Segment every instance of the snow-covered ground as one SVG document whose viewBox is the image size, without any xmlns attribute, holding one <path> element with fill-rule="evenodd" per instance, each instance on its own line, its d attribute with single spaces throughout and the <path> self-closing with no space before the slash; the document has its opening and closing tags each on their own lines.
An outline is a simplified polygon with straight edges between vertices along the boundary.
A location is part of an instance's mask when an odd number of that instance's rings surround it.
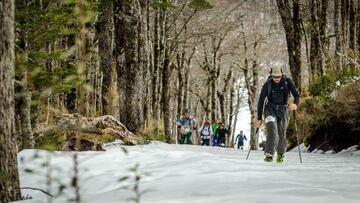
<svg viewBox="0 0 360 203">
<path fill-rule="evenodd" d="M 139 172 L 142 176 L 139 184 L 140 202 L 152 202 L 157 203 L 166 202 L 260 202 L 327 202 L 359 202 L 360 196 L 360 151 L 337 154 L 323 154 L 303 153 L 303 164 L 300 164 L 297 150 L 287 153 L 283 164 L 271 163 L 264 163 L 262 151 L 252 151 L 249 160 L 245 160 L 247 151 L 232 149 L 183 145 L 170 145 L 156 142 L 148 145 L 126 147 L 127 154 L 118 146 L 108 146 L 106 152 L 78 152 L 79 170 L 79 183 L 81 202 L 94 202 L 105 203 L 132 202 L 136 194 L 132 189 L 134 185 L 134 173 L 130 169 L 139 164 Z M 76 194 L 71 187 L 71 177 L 74 173 L 73 166 L 73 152 L 51 152 L 32 150 L 25 150 L 18 154 L 21 187 L 33 187 L 42 189 L 56 195 L 61 184 L 66 186 L 62 195 L 51 200 L 53 202 L 67 202 Z M 25 202 L 51 202 L 44 193 L 23 188 L 22 192 L 23 196 L 30 196 L 34 198 Z M 52 177 L 50 189 L 47 185 L 47 177 Z M 51 162 L 51 170 L 46 166 L 45 162 Z M 118 181 L 126 176 L 130 177 L 124 181 Z"/>
</svg>

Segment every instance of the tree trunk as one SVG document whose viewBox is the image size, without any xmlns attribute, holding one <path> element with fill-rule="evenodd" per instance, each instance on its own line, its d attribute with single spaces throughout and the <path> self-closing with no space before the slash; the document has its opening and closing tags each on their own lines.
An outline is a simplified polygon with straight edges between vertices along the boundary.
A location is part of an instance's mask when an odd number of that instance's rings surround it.
<svg viewBox="0 0 360 203">
<path fill-rule="evenodd" d="M 7 202 L 20 200 L 21 196 L 18 170 L 17 163 L 17 149 L 15 131 L 14 97 L 14 89 L 15 73 L 14 69 L 15 57 L 15 24 L 14 20 L 15 10 L 15 1 L 11 0 L 2 0 L 0 3 L 0 87 L 0 124 L 0 172 L 1 176 L 0 181 L 0 200 L 3 202 Z"/>
<path fill-rule="evenodd" d="M 20 105 L 19 105 L 21 125 L 21 133 L 22 146 L 21 144 L 22 149 L 33 149 L 35 144 L 35 142 L 34 137 L 32 133 L 31 122 L 31 118 L 30 114 L 31 108 L 31 94 L 26 87 L 23 92 L 24 95 L 22 95 Z"/>
<path fill-rule="evenodd" d="M 72 88 L 70 91 L 70 93 L 66 94 L 65 103 L 65 105 L 68 111 L 71 113 L 77 112 L 77 90 L 76 88 Z M 64 48 L 68 50 L 76 44 L 75 34 L 71 34 L 73 35 L 68 35 L 64 41 Z M 77 55 L 73 54 L 69 56 L 69 60 L 76 60 L 76 56 Z"/>
<path fill-rule="evenodd" d="M 225 80 L 224 79 L 224 84 L 223 91 L 221 92 L 218 91 L 217 94 L 219 99 L 220 109 L 221 118 L 223 121 L 227 117 L 225 107 L 226 109 L 226 99 L 230 83 L 231 81 L 232 83 L 232 70 L 230 70 Z"/>
<path fill-rule="evenodd" d="M 189 92 L 190 75 L 190 69 L 189 65 L 185 68 L 184 81 L 184 92 L 182 105 L 183 109 L 188 108 Z"/>
<path fill-rule="evenodd" d="M 348 28 L 349 10 L 349 0 L 341 0 L 341 32 L 342 40 L 343 50 L 341 50 L 345 52 L 347 50 L 348 46 L 347 47 L 348 41 Z"/>
<path fill-rule="evenodd" d="M 136 0 L 136 6 L 137 4 L 139 10 L 138 13 L 137 39 L 138 65 L 142 67 L 141 71 L 137 74 L 140 74 L 142 78 L 140 80 L 141 84 L 137 87 L 143 89 L 138 91 L 142 93 L 137 97 L 141 97 L 143 101 L 140 105 L 144 105 L 142 107 L 142 123 L 141 125 L 144 130 L 146 119 L 148 118 L 144 115 L 146 115 L 147 101 L 147 91 L 148 71 L 148 67 L 147 60 L 148 54 L 146 49 L 147 41 L 147 26 L 145 21 L 146 19 L 146 1 L 142 0 Z"/>
<path fill-rule="evenodd" d="M 311 37 L 310 56 L 311 76 L 312 79 L 323 74 L 320 73 L 321 69 L 322 64 L 319 63 L 323 60 L 321 60 L 321 53 L 319 27 L 319 18 L 318 14 L 320 5 L 319 4 L 319 0 L 310 0 L 311 9 Z"/>
<path fill-rule="evenodd" d="M 248 92 L 248 103 L 251 116 L 251 120 L 250 122 L 251 128 L 250 139 L 250 143 L 251 149 L 256 150 L 257 150 L 259 145 L 258 140 L 258 135 L 256 135 L 255 130 L 256 111 L 255 106 L 258 78 L 257 79 L 257 70 L 252 70 L 256 72 L 251 73 L 253 74 L 250 77 L 249 70 L 247 59 L 245 59 L 245 67 L 243 70 L 245 78 L 246 85 Z M 255 84 L 257 85 L 255 87 L 254 83 Z"/>
<path fill-rule="evenodd" d="M 217 115 L 216 98 L 216 80 L 215 76 L 212 76 L 211 81 L 211 119 L 214 120 L 215 120 L 215 118 L 219 115 Z"/>
<path fill-rule="evenodd" d="M 357 58 L 357 63 L 360 63 L 360 0 L 358 0 L 357 4 L 358 6 L 357 10 L 356 25 L 356 31 L 357 47 L 357 55 L 356 60 Z"/>
<path fill-rule="evenodd" d="M 338 1 L 334 1 L 334 25 L 336 42 L 335 45 L 335 69 L 334 71 L 338 74 L 340 74 L 341 69 L 342 71 L 342 66 L 341 59 L 340 55 L 336 53 L 342 53 L 341 35 L 340 30 L 340 9 L 340 2 Z"/>
<path fill-rule="evenodd" d="M 178 52 L 176 57 L 177 62 L 178 78 L 178 84 L 177 99 L 177 114 L 181 116 L 183 104 L 183 98 L 184 78 L 184 74 L 183 59 L 185 52 L 183 52 L 182 56 L 182 58 Z M 185 106 L 184 110 L 186 108 Z"/>
<path fill-rule="evenodd" d="M 166 142 L 170 143 L 171 139 L 171 115 L 170 96 L 170 78 L 171 74 L 170 67 L 169 61 L 170 62 L 168 51 L 169 50 L 165 50 L 165 58 L 163 68 L 162 85 L 163 83 L 162 100 L 163 111 L 164 121 L 164 129 L 166 140 Z"/>
<path fill-rule="evenodd" d="M 356 58 L 356 53 L 355 55 L 356 49 L 356 17 L 355 8 L 355 4 L 354 0 L 350 0 L 349 5 L 349 41 L 350 57 L 354 59 Z M 350 68 L 353 70 L 355 70 L 355 65 L 354 63 L 350 63 Z"/>
<path fill-rule="evenodd" d="M 281 17 L 286 36 L 287 48 L 289 60 L 290 70 L 296 87 L 298 87 L 300 92 L 302 88 L 301 79 L 301 30 L 300 7 L 299 0 L 293 0 L 292 4 L 292 8 L 289 1 L 285 0 L 276 0 L 278 7 L 279 12 Z M 292 13 L 291 10 L 292 9 Z"/>
<path fill-rule="evenodd" d="M 328 51 L 328 42 L 326 34 L 327 28 L 327 20 L 328 0 L 321 0 L 320 3 L 320 7 L 318 12 L 319 16 L 318 21 L 319 19 L 319 37 L 320 41 L 319 58 L 319 65 L 318 70 L 320 71 L 321 75 L 324 75 L 325 73 L 325 61 L 327 54 L 326 54 Z"/>
<path fill-rule="evenodd" d="M 250 110 L 251 116 L 251 120 L 250 125 L 251 123 L 251 129 L 255 129 L 250 133 L 252 134 L 251 139 L 252 140 L 251 144 L 251 148 L 255 150 L 257 150 L 259 146 L 259 135 L 255 133 L 255 131 L 256 125 L 255 127 L 256 116 L 257 112 L 255 106 L 256 106 L 258 87 L 258 71 L 259 67 L 257 61 L 257 43 L 255 40 L 254 47 L 254 54 L 255 56 L 252 63 L 252 77 L 250 81 L 252 82 L 250 88 L 251 95 L 248 96 L 251 100 L 249 103 Z"/>
<path fill-rule="evenodd" d="M 206 100 L 205 100 L 206 102 L 204 108 L 207 117 L 212 119 L 213 122 L 214 120 L 215 119 L 211 116 L 213 116 L 212 112 L 210 108 L 211 94 L 211 90 L 212 88 L 210 84 L 211 83 L 210 79 L 208 79 L 207 84 L 207 91 Z"/>
<path fill-rule="evenodd" d="M 192 59 L 195 53 L 196 49 L 195 45 L 192 52 L 190 55 L 187 60 L 187 64 L 185 68 L 184 88 L 183 105 L 183 109 L 186 108 L 188 108 L 189 87 L 190 79 L 190 72 Z"/>
<path fill-rule="evenodd" d="M 148 128 L 148 124 L 151 102 L 150 104 L 151 94 L 151 90 L 150 92 L 151 84 L 151 78 L 152 70 L 151 61 L 150 40 L 150 9 L 150 0 L 142 0 L 144 1 L 139 1 L 140 4 L 142 9 L 142 20 L 143 36 L 142 34 L 143 42 L 142 50 L 143 54 L 143 61 L 144 73 L 143 78 L 145 87 L 145 92 L 144 99 L 145 97 L 144 106 L 144 129 Z"/>
<path fill-rule="evenodd" d="M 28 88 L 28 80 L 27 76 L 28 74 L 27 69 L 29 69 L 22 64 L 27 64 L 27 58 L 28 58 L 26 50 L 27 49 L 25 39 L 25 33 L 22 32 L 19 37 L 20 44 L 19 47 L 21 49 L 20 53 L 16 56 L 19 65 L 17 67 L 19 73 L 15 79 L 18 81 L 15 85 L 15 94 L 19 95 L 15 98 L 15 111 L 18 115 L 19 120 L 19 124 L 17 127 L 18 136 L 20 136 L 18 140 L 22 140 L 18 145 L 19 150 L 26 149 L 30 149 L 34 148 L 35 142 L 32 132 L 31 123 L 31 94 Z"/>
<path fill-rule="evenodd" d="M 305 22 L 301 21 L 301 27 L 304 34 L 304 39 L 305 49 L 307 64 L 307 72 L 311 73 L 310 60 L 309 45 L 308 34 L 306 29 L 305 28 L 304 23 Z"/>
<path fill-rule="evenodd" d="M 302 79 L 301 74 L 301 69 L 302 65 L 301 60 L 301 26 L 300 9 L 300 5 L 299 0 L 293 0 L 293 14 L 292 23 L 294 28 L 293 39 L 292 38 L 293 42 L 294 51 L 293 49 L 290 53 L 290 50 L 288 50 L 288 54 L 292 56 L 293 60 L 292 59 L 293 63 L 290 66 L 290 71 L 296 86 L 299 90 L 300 93 L 302 89 L 302 82 L 301 84 Z"/>
<path fill-rule="evenodd" d="M 120 110 L 120 120 L 131 132 L 137 132 L 143 129 L 144 119 L 143 115 L 144 101 L 143 94 L 144 96 L 143 64 L 138 63 L 139 46 L 138 41 L 138 26 L 141 26 L 138 15 L 142 15 L 140 9 L 136 4 L 137 3 L 130 0 L 116 0 L 114 3 L 114 11 L 115 19 L 114 17 L 115 33 L 115 45 L 116 43 L 114 54 L 116 59 L 116 63 L 118 78 L 118 90 L 120 98 L 119 104 Z"/>
<path fill-rule="evenodd" d="M 239 95 L 241 95 L 240 91 L 241 87 L 240 82 L 237 88 L 238 92 L 237 90 L 237 98 L 235 110 L 234 126 L 234 127 L 232 131 L 232 142 L 233 144 L 235 140 L 234 139 L 235 133 L 236 135 L 235 129 L 236 131 L 236 126 L 238 119 L 239 110 L 241 101 L 241 96 Z"/>
<path fill-rule="evenodd" d="M 251 120 L 250 123 L 251 127 L 250 138 L 250 145 L 251 149 L 256 150 L 257 150 L 259 145 L 258 140 L 258 135 L 256 135 L 255 130 L 256 111 L 255 107 L 257 91 L 258 87 L 258 74 L 257 53 L 257 41 L 255 41 L 253 46 L 254 56 L 253 60 L 252 61 L 252 68 L 249 67 L 249 62 L 248 58 L 244 57 L 244 66 L 242 69 L 245 77 L 245 81 L 246 87 L 248 91 L 248 103 L 251 116 Z M 245 56 L 247 55 L 248 49 L 246 38 L 244 32 L 240 32 L 243 39 L 243 49 L 244 47 Z M 241 21 L 241 25 L 243 28 L 243 24 Z"/>
<path fill-rule="evenodd" d="M 235 86 L 234 88 L 236 81 L 234 77 L 232 80 L 232 82 L 230 92 L 229 112 L 229 120 L 228 118 L 229 128 L 228 127 L 229 134 L 227 144 L 228 147 L 233 147 L 234 143 L 234 134 L 232 129 L 235 129 L 236 125 L 236 123 L 235 122 L 233 126 L 233 123 L 234 109 L 233 109 L 235 93 Z"/>
<path fill-rule="evenodd" d="M 158 97 L 159 91 L 158 93 L 159 83 L 159 79 L 160 59 L 160 47 L 159 24 L 160 24 L 159 20 L 160 14 L 158 9 L 155 10 L 154 29 L 154 42 L 153 42 L 154 64 L 152 76 L 152 105 L 153 117 L 157 126 L 159 116 L 158 101 L 159 103 Z"/>
<path fill-rule="evenodd" d="M 112 37 L 113 21 L 112 2 L 110 1 L 102 0 L 100 6 L 101 11 L 96 25 L 96 37 L 98 41 L 98 48 L 100 59 L 100 69 L 101 67 L 103 77 L 102 82 L 101 92 L 102 104 L 102 114 L 107 115 L 111 113 L 111 107 L 109 99 L 109 92 L 112 80 Z"/>
<path fill-rule="evenodd" d="M 79 24 L 80 28 L 79 41 L 79 65 L 78 70 L 79 76 L 83 78 L 83 80 L 80 85 L 79 88 L 78 111 L 79 113 L 84 116 L 88 116 L 89 104 L 89 102 L 87 98 L 88 96 L 88 92 L 86 88 L 87 82 L 87 78 L 88 69 L 87 71 L 86 48 L 86 42 L 85 15 L 85 5 L 84 0 L 77 0 L 77 7 L 79 11 Z"/>
</svg>

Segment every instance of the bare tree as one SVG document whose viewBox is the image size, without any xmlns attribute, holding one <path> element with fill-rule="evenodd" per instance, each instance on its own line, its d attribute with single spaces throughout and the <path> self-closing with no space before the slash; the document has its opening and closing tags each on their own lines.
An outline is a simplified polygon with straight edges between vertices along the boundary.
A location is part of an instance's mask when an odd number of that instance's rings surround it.
<svg viewBox="0 0 360 203">
<path fill-rule="evenodd" d="M 311 37 L 310 58 L 310 62 L 311 72 L 313 77 L 325 75 L 324 64 L 324 53 L 326 50 L 325 46 L 326 46 L 325 39 L 326 41 L 326 32 L 327 18 L 327 14 L 328 0 L 310 0 L 311 20 Z"/>
<path fill-rule="evenodd" d="M 250 111 L 251 117 L 250 126 L 251 124 L 250 142 L 252 150 L 253 149 L 257 149 L 258 147 L 258 138 L 255 132 L 256 109 L 255 106 L 256 106 L 256 102 L 257 96 L 259 79 L 258 78 L 259 66 L 258 68 L 256 54 L 258 47 L 258 43 L 256 38 L 254 42 L 253 41 L 253 46 L 254 58 L 252 59 L 252 65 L 251 67 L 250 61 L 251 59 L 248 58 L 249 52 L 249 47 L 247 39 L 244 31 L 241 31 L 240 34 L 243 41 L 244 58 L 244 62 L 243 65 L 237 64 L 240 69 L 242 70 L 245 77 L 245 83 L 248 94 L 248 103 Z M 244 28 L 244 25 L 242 21 L 241 23 L 241 27 Z"/>
</svg>

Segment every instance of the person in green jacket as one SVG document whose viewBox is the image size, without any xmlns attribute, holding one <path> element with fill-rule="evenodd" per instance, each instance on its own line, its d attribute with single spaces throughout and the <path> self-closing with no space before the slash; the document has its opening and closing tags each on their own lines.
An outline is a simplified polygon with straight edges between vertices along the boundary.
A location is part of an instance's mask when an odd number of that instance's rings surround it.
<svg viewBox="0 0 360 203">
<path fill-rule="evenodd" d="M 213 135 L 211 139 L 212 146 L 216 146 L 218 140 L 216 136 L 215 135 L 216 131 L 218 127 L 218 124 L 220 120 L 217 118 L 215 118 L 212 122 L 211 126 L 212 128 Z"/>
</svg>

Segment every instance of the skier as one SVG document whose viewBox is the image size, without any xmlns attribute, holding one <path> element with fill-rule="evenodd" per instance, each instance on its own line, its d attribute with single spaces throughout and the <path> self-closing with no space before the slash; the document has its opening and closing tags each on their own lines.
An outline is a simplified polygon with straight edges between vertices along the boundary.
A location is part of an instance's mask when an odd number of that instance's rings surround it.
<svg viewBox="0 0 360 203">
<path fill-rule="evenodd" d="M 196 126 L 195 119 L 191 114 L 190 109 L 187 108 L 183 110 L 183 116 L 180 117 L 177 122 L 178 130 L 178 143 L 181 144 L 192 144 L 191 138 L 192 132 L 192 130 L 196 130 Z"/>
<path fill-rule="evenodd" d="M 212 127 L 210 125 L 210 120 L 206 120 L 199 130 L 200 135 L 201 139 L 201 144 L 202 146 L 206 145 L 204 146 L 209 146 L 210 142 L 210 139 L 213 135 Z"/>
<path fill-rule="evenodd" d="M 257 116 L 256 127 L 259 128 L 262 123 L 262 114 L 264 113 L 265 125 L 268 133 L 265 148 L 265 157 L 264 161 L 268 162 L 272 162 L 275 151 L 275 146 L 277 153 L 276 162 L 281 163 L 284 159 L 284 154 L 286 150 L 286 130 L 288 125 L 289 117 L 289 107 L 291 111 L 295 111 L 299 103 L 300 97 L 298 92 L 292 79 L 289 78 L 284 75 L 280 67 L 276 67 L 271 69 L 270 76 L 263 86 L 260 95 L 257 110 L 258 114 Z M 294 97 L 294 103 L 288 106 L 289 93 L 291 93 Z M 264 112 L 263 111 L 264 103 L 267 97 L 267 101 L 265 104 Z"/>
<path fill-rule="evenodd" d="M 246 134 L 245 136 L 243 132 L 241 129 L 240 134 L 237 135 L 235 141 L 236 144 L 237 142 L 237 149 L 243 149 L 244 143 L 244 141 L 248 140 L 247 139 Z"/>
</svg>

